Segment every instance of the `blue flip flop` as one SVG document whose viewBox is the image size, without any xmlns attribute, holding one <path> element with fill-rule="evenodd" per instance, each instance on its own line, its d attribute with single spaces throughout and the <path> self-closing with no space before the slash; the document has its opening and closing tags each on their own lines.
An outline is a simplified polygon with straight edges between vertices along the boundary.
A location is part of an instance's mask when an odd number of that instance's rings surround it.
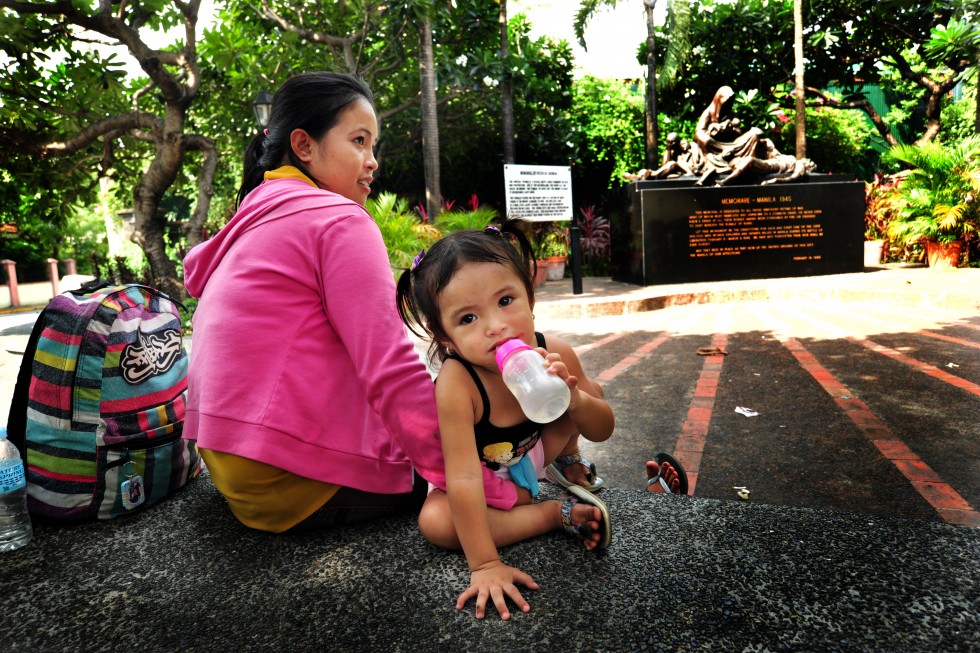
<svg viewBox="0 0 980 653">
<path fill-rule="evenodd" d="M 576 452 L 568 455 L 561 455 L 557 457 L 554 462 L 548 465 L 545 470 L 545 476 L 548 480 L 561 486 L 567 489 L 573 486 L 582 487 L 590 492 L 595 492 L 601 488 L 604 483 L 603 479 L 596 475 L 596 469 L 594 464 L 588 460 L 582 457 L 580 452 Z M 564 475 L 562 470 L 572 464 L 581 464 L 585 466 L 588 471 L 588 477 L 592 479 L 591 485 L 583 486 L 570 482 Z"/>
</svg>

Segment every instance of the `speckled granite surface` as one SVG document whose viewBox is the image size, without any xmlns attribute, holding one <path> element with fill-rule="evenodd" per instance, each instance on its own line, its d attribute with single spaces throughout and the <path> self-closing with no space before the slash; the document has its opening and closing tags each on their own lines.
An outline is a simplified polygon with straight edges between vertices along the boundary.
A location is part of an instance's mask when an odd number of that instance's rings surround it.
<svg viewBox="0 0 980 653">
<path fill-rule="evenodd" d="M 588 554 L 569 537 L 556 533 L 504 549 L 503 559 L 533 574 L 542 589 L 528 593 L 533 610 L 503 623 L 491 609 L 487 620 L 476 621 L 471 608 L 457 614 L 453 602 L 469 578 L 462 555 L 439 550 L 424 542 L 410 516 L 313 535 L 275 536 L 249 531 L 235 521 L 206 475 L 179 494 L 131 519 L 69 527 L 37 525 L 34 541 L 20 551 L 0 557 L 0 650 L 7 651 L 599 651 L 980 651 L 980 530 L 961 526 L 686 497 L 664 497 L 633 490 L 602 490 L 614 519 L 614 543 L 605 555 Z"/>
</svg>

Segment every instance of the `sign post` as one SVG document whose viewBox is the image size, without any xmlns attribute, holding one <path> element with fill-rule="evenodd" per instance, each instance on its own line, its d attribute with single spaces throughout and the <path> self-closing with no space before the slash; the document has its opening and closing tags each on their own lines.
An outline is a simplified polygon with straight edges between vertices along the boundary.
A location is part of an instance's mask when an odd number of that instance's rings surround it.
<svg viewBox="0 0 980 653">
<path fill-rule="evenodd" d="M 573 219 L 571 180 L 571 171 L 569 166 L 546 166 L 506 164 L 504 168 L 507 217 L 532 221 L 564 221 Z M 580 257 L 575 255 L 579 250 L 579 232 L 573 220 L 570 231 L 571 243 L 571 262 L 574 294 L 582 294 L 581 269 Z"/>
</svg>

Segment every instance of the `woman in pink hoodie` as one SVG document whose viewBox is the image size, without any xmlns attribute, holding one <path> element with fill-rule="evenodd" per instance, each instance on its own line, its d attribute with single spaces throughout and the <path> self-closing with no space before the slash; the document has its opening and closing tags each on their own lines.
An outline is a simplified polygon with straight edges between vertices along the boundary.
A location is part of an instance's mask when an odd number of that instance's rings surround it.
<svg viewBox="0 0 980 653">
<path fill-rule="evenodd" d="M 394 279 L 380 231 L 363 207 L 377 166 L 373 151 L 379 132 L 370 89 L 358 77 L 323 72 L 302 74 L 287 80 L 275 95 L 269 125 L 248 147 L 237 213 L 219 233 L 190 252 L 184 262 L 186 289 L 200 300 L 194 319 L 185 437 L 196 439 L 213 481 L 243 525 L 267 531 L 338 525 L 422 507 L 428 483 L 446 489 L 432 379 L 415 351 L 396 310 Z M 490 504 L 507 510 L 518 500 L 516 487 L 487 471 L 484 479 Z"/>
</svg>

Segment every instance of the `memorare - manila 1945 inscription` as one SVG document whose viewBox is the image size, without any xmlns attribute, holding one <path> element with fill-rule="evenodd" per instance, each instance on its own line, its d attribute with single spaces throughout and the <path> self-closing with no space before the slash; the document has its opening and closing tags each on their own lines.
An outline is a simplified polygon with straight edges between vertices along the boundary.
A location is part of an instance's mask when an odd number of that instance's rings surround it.
<svg viewBox="0 0 980 653">
<path fill-rule="evenodd" d="M 686 282 L 821 275 L 863 270 L 863 235 L 864 189 L 862 182 L 841 180 L 830 175 L 811 174 L 799 183 L 764 185 L 740 185 L 696 186 L 682 179 L 646 180 L 630 184 L 628 209 L 618 225 L 613 225 L 613 279 L 643 285 Z"/>
</svg>

